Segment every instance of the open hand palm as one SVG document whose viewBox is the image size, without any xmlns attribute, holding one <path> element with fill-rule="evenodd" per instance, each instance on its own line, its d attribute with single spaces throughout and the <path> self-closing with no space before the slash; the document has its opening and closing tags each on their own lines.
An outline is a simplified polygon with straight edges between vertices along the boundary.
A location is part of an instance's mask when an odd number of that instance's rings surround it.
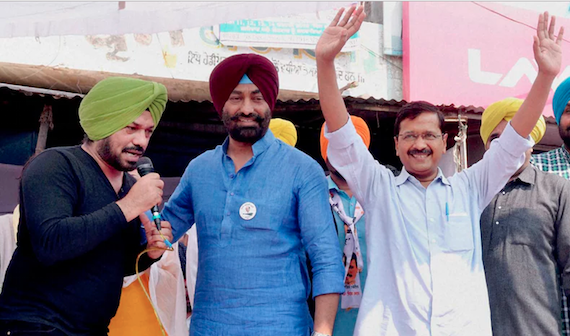
<svg viewBox="0 0 570 336">
<path fill-rule="evenodd" d="M 548 12 L 543 13 L 539 15 L 539 21 L 537 27 L 537 35 L 534 42 L 534 55 L 540 71 L 549 75 L 555 76 L 560 72 L 562 61 L 562 51 L 561 44 L 564 31 L 562 26 L 557 37 L 554 35 L 555 23 L 555 17 L 553 17 L 548 25 Z"/>
<path fill-rule="evenodd" d="M 338 27 L 327 27 L 324 31 L 316 46 L 316 53 L 329 56 L 335 57 L 342 49 L 348 39 L 347 31 L 345 28 L 336 26 Z"/>
<path fill-rule="evenodd" d="M 363 11 L 362 5 L 357 7 L 353 6 L 347 10 L 343 18 L 344 9 L 340 9 L 330 25 L 325 29 L 318 42 L 315 51 L 317 55 L 317 58 L 329 61 L 334 59 L 346 43 L 348 39 L 358 31 L 366 15 Z"/>
<path fill-rule="evenodd" d="M 562 51 L 561 47 L 551 40 L 545 40 L 540 43 L 538 56 L 536 54 L 536 60 L 538 65 L 540 69 L 547 73 L 557 75 L 561 69 L 562 57 Z"/>
</svg>

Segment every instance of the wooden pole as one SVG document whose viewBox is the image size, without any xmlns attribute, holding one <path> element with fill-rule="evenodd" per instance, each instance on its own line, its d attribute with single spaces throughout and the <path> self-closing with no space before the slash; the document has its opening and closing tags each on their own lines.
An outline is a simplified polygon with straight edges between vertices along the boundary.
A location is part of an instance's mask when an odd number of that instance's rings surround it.
<svg viewBox="0 0 570 336">
<path fill-rule="evenodd" d="M 54 125 L 53 126 L 52 106 L 45 104 L 41 115 L 39 120 L 40 124 L 38 138 L 36 146 L 35 153 L 37 154 L 43 151 L 46 147 L 48 131 L 53 129 Z"/>
<path fill-rule="evenodd" d="M 459 172 L 467 168 L 467 122 L 463 123 L 462 116 L 461 118 L 461 113 L 458 113 L 458 135 L 454 139 L 456 143 L 456 149 L 459 148 L 458 151 L 454 152 L 454 159 L 456 166 L 456 171 Z"/>
</svg>

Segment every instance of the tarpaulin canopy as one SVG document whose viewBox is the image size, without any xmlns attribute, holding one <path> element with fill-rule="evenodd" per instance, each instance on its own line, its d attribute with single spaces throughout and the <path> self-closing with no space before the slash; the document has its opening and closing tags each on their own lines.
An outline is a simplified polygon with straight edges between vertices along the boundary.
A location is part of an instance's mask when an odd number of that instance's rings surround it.
<svg viewBox="0 0 570 336">
<path fill-rule="evenodd" d="M 63 35 L 88 35 L 105 34 L 114 35 L 132 33 L 148 34 L 213 25 L 244 19 L 256 19 L 314 12 L 347 6 L 352 2 L 144 2 L 117 1 L 113 2 L 0 2 L 0 38 L 31 36 L 41 37 Z"/>
</svg>

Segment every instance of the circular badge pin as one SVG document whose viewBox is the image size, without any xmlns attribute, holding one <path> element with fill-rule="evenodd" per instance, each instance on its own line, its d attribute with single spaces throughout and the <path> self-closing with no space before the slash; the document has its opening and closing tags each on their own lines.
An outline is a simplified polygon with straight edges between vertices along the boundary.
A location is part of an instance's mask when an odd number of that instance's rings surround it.
<svg viewBox="0 0 570 336">
<path fill-rule="evenodd" d="M 242 219 L 246 220 L 250 220 L 255 217 L 257 211 L 256 207 L 253 203 L 249 202 L 245 202 L 247 203 L 242 204 L 239 210 L 240 216 Z"/>
</svg>

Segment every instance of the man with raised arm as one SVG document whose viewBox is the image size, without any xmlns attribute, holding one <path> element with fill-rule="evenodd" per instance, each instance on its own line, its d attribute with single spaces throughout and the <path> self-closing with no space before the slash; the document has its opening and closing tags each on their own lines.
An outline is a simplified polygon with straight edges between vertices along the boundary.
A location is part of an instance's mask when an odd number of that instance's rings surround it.
<svg viewBox="0 0 570 336">
<path fill-rule="evenodd" d="M 529 135 L 541 114 L 549 93 L 551 85 L 561 66 L 561 54 L 562 28 L 557 39 L 554 35 L 554 18 L 548 26 L 548 13 L 540 14 L 533 49 L 539 72 L 527 98 L 499 139 L 493 141 L 481 162 L 448 178 L 444 177 L 437 165 L 446 149 L 447 134 L 442 134 L 443 113 L 431 104 L 424 102 L 413 102 L 404 106 L 398 113 L 394 127 L 396 152 L 404 166 L 400 175 L 395 177 L 391 171 L 374 160 L 354 130 L 337 85 L 334 59 L 346 42 L 359 28 L 365 16 L 361 7 L 349 9 L 343 18 L 341 9 L 320 38 L 316 50 L 320 104 L 328 127 L 324 135 L 329 139 L 328 156 L 330 162 L 346 180 L 367 214 L 368 275 L 354 335 L 491 335 L 490 312 L 482 260 L 481 238 L 479 222 L 481 212 L 525 160 L 525 152 L 534 144 Z"/>
</svg>

